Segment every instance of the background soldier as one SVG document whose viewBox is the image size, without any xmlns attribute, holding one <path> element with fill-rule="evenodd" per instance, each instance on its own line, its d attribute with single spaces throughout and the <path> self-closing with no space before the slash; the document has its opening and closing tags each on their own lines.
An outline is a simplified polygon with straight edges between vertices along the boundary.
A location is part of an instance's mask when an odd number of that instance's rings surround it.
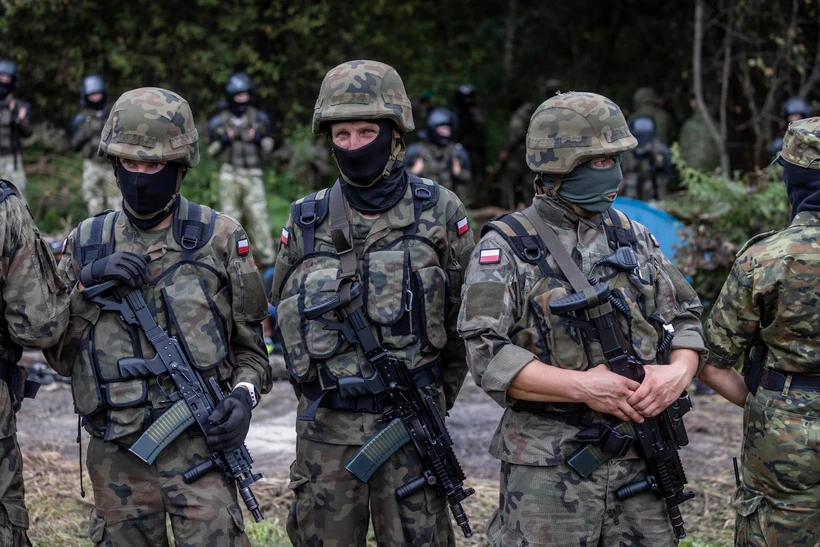
<svg viewBox="0 0 820 547">
<path fill-rule="evenodd" d="M 394 490 L 422 470 L 412 443 L 404 446 L 387 460 L 366 485 L 355 478 L 343 467 L 359 448 L 385 425 L 383 399 L 364 392 L 358 397 L 341 397 L 338 381 L 373 373 L 358 347 L 340 340 L 339 334 L 305 318 L 303 310 L 333 296 L 336 277 L 358 281 L 365 296 L 356 302 L 364 307 L 377 339 L 409 370 L 418 388 L 436 399 L 441 409 L 452 407 L 466 373 L 463 348 L 455 329 L 463 271 L 474 244 L 464 209 L 456 195 L 432 181 L 409 176 L 401 162 L 404 152 L 403 135 L 414 130 L 410 103 L 398 73 L 388 65 L 372 61 L 349 61 L 326 73 L 314 111 L 313 132 L 328 135 L 341 176 L 332 190 L 322 190 L 294 203 L 282 236 L 271 297 L 277 308 L 277 319 L 289 373 L 299 399 L 296 460 L 291 469 L 291 486 L 295 495 L 288 522 L 288 533 L 294 545 L 364 546 L 371 512 L 378 545 L 455 545 L 444 499 L 432 488 L 424 488 L 399 501 Z M 340 255 L 331 231 L 349 228 L 352 250 Z M 347 89 L 353 86 L 370 101 L 353 100 Z"/>
<path fill-rule="evenodd" d="M 792 122 L 797 120 L 806 118 L 810 116 L 810 108 L 807 102 L 801 97 L 791 97 L 783 103 L 781 110 L 781 119 L 787 126 Z M 770 159 L 773 161 L 779 154 L 783 146 L 783 137 L 779 135 L 774 138 L 769 147 Z"/>
<path fill-rule="evenodd" d="M 21 152 L 21 138 L 30 136 L 32 132 L 30 121 L 30 108 L 29 104 L 18 99 L 15 94 L 19 81 L 16 63 L 3 58 L 0 62 L 0 177 L 14 183 L 21 195 L 25 189 L 26 181 L 26 176 L 23 166 Z"/>
<path fill-rule="evenodd" d="M 468 270 L 458 327 L 467 347 L 467 359 L 475 382 L 506 410 L 489 451 L 502 461 L 500 505 L 488 524 L 488 537 L 494 547 L 524 544 L 565 546 L 596 545 L 672 546 L 676 544 L 663 500 L 648 492 L 624 501 L 615 500 L 616 489 L 644 477 L 645 467 L 632 448 L 621 458 L 601 447 L 601 465 L 584 481 L 564 460 L 584 445 L 578 437 L 580 429 L 600 431 L 601 424 L 612 423 L 612 415 L 626 422 L 656 415 L 675 401 L 691 380 L 704 350 L 699 315 L 702 308 L 692 288 L 660 252 L 658 245 L 646 228 L 611 208 L 621 181 L 619 155 L 637 146 L 618 107 L 605 97 L 591 93 L 566 93 L 547 100 L 535 111 L 528 131 L 527 163 L 538 175 L 538 191 L 531 212 L 552 229 L 584 274 L 608 283 L 627 314 L 616 312 L 618 329 L 631 344 L 626 350 L 645 365 L 645 380 L 640 384 L 609 370 L 599 344 L 584 344 L 566 320 L 550 313 L 548 304 L 573 291 L 551 251 L 544 253 L 533 224 L 521 212 L 508 215 L 492 223 L 477 246 Z M 633 248 L 639 267 L 625 273 L 602 261 L 621 245 Z M 667 321 L 674 327 L 674 340 L 658 353 Z M 584 147 L 555 147 L 555 143 L 579 142 L 586 141 Z M 670 365 L 655 366 L 669 357 Z"/>
<path fill-rule="evenodd" d="M 75 151 L 79 151 L 83 159 L 83 169 L 82 192 L 89 214 L 93 216 L 107 209 L 120 209 L 121 198 L 116 182 L 116 178 L 110 164 L 97 155 L 101 132 L 109 113 L 110 108 L 107 103 L 107 87 L 102 77 L 98 75 L 89 75 L 84 78 L 80 90 L 80 95 L 83 109 L 76 114 L 72 122 L 72 133 L 71 146 Z"/>
<path fill-rule="evenodd" d="M 755 237 L 742 248 L 706 324 L 710 362 L 701 373 L 701 379 L 738 406 L 745 406 L 742 457 L 742 478 L 733 503 L 737 511 L 735 544 L 742 547 L 780 545 L 817 545 L 820 540 L 820 400 L 820 365 L 816 357 L 820 339 L 816 325 L 820 316 L 817 294 L 817 278 L 820 271 L 820 254 L 815 247 L 820 234 L 820 117 L 792 121 L 785 135 L 780 159 L 793 216 L 790 227 L 778 232 L 768 232 Z M 745 381 L 734 369 L 744 355 Z"/>
<path fill-rule="evenodd" d="M 486 144 L 487 137 L 484 117 L 479 107 L 475 87 L 471 84 L 461 84 L 455 95 L 454 110 L 453 140 L 463 146 L 469 155 L 472 172 L 475 183 L 474 188 L 484 188 L 486 172 Z M 486 195 L 483 191 L 481 195 Z"/>
<path fill-rule="evenodd" d="M 634 111 L 629 118 L 630 124 L 635 118 L 642 117 L 649 117 L 654 120 L 656 127 L 656 134 L 659 141 L 663 144 L 669 146 L 672 144 L 674 138 L 677 133 L 673 117 L 660 105 L 660 101 L 654 89 L 650 87 L 641 87 L 636 90 L 633 96 L 633 103 Z"/>
<path fill-rule="evenodd" d="M 705 121 L 696 106 L 695 100 L 691 98 L 690 103 L 693 113 L 683 124 L 678 139 L 681 157 L 688 166 L 706 173 L 713 173 L 720 165 L 720 152 Z"/>
<path fill-rule="evenodd" d="M 651 117 L 640 116 L 629 122 L 630 131 L 637 140 L 638 145 L 634 150 L 625 152 L 622 157 L 623 182 L 620 194 L 624 196 L 645 201 L 660 200 L 666 197 L 670 177 L 672 172 L 671 157 L 668 147 L 657 139 L 655 123 Z"/>
<path fill-rule="evenodd" d="M 91 436 L 86 463 L 94 489 L 95 505 L 89 520 L 89 537 L 96 545 L 167 546 L 166 518 L 169 514 L 177 546 L 249 545 L 233 484 L 227 485 L 221 473 L 214 468 L 191 486 L 184 483 L 182 473 L 208 460 L 213 450 L 225 451 L 240 447 L 249 429 L 251 412 L 259 394 L 271 389 L 270 370 L 259 324 L 267 313 L 261 277 L 252 258 L 246 233 L 234 219 L 182 198 L 179 193 L 184 174 L 199 162 L 198 139 L 194 119 L 187 101 L 175 93 L 155 87 L 127 91 L 117 100 L 103 129 L 99 152 L 115 166 L 124 209 L 85 220 L 69 235 L 59 271 L 71 289 L 71 325 L 58 345 L 48 351 L 49 363 L 62 375 L 71 375 L 75 407 Z M 128 447 L 180 397 L 167 374 L 124 380 L 118 364 L 122 358 L 155 354 L 144 335 L 81 296 L 83 289 L 111 279 L 125 288 L 139 288 L 158 324 L 175 337 L 206 380 L 213 377 L 228 394 L 211 413 L 207 440 L 190 428 L 161 451 L 151 467 L 128 451 Z"/>
<path fill-rule="evenodd" d="M 30 212 L 6 181 L 0 181 L 0 231 L 3 235 L 3 246 L 10 254 L 0 264 L 0 304 L 4 310 L 0 330 L 0 361 L 0 460 L 3 464 L 0 480 L 0 544 L 11 547 L 31 546 L 27 534 L 29 519 L 25 504 L 21 453 L 17 443 L 15 414 L 19 409 L 24 396 L 32 397 L 31 385 L 27 382 L 25 369 L 17 365 L 24 346 L 41 348 L 56 344 L 68 323 L 68 297 L 57 275 L 54 260 L 47 246 L 41 239 Z"/>
<path fill-rule="evenodd" d="M 235 73 L 229 79 L 225 88 L 227 107 L 209 121 L 208 130 L 211 143 L 208 150 L 210 156 L 218 155 L 221 162 L 220 179 L 220 204 L 222 212 L 238 220 L 245 218 L 253 239 L 257 259 L 264 268 L 274 264 L 275 254 L 270 230 L 266 196 L 262 176 L 263 155 L 271 153 L 273 148 L 270 119 L 267 113 L 251 105 L 253 82 L 246 73 Z"/>
<path fill-rule="evenodd" d="M 451 190 L 464 200 L 473 194 L 472 189 L 466 185 L 472 180 L 470 159 L 464 147 L 453 139 L 453 133 L 455 119 L 453 113 L 445 108 L 436 108 L 427 116 L 425 136 L 422 140 L 409 146 L 404 163 L 412 173 L 417 176 L 434 179 L 446 188 Z"/>
</svg>

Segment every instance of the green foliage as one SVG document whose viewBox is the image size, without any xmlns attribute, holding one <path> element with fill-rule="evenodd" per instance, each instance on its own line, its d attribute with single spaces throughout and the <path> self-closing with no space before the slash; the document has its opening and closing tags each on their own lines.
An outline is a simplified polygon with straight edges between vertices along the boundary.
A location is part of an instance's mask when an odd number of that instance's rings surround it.
<svg viewBox="0 0 820 547">
<path fill-rule="evenodd" d="M 288 547 L 291 543 L 286 532 L 281 526 L 269 520 L 265 520 L 257 523 L 252 521 L 247 515 L 245 530 L 253 547 Z"/>
<path fill-rule="evenodd" d="M 781 179 L 782 168 L 774 165 L 759 173 L 751 174 L 734 173 L 731 179 L 704 173 L 687 166 L 680 156 L 679 148 L 675 145 L 672 150 L 673 162 L 676 166 L 685 191 L 665 204 L 665 208 L 685 223 L 684 243 L 677 251 L 677 263 L 682 272 L 692 280 L 693 286 L 707 307 L 715 300 L 726 278 L 740 247 L 753 235 L 787 226 L 789 219 L 789 206 L 784 184 Z"/>
</svg>

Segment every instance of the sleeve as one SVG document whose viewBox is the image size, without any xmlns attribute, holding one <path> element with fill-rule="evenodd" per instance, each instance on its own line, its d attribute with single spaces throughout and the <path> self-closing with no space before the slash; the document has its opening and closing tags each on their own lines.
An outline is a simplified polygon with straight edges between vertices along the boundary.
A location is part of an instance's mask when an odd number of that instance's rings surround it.
<svg viewBox="0 0 820 547">
<path fill-rule="evenodd" d="M 520 315 L 520 289 L 515 258 L 510 248 L 500 235 L 492 232 L 484 237 L 475 248 L 468 268 L 463 291 L 463 302 L 459 315 L 458 330 L 465 343 L 467 362 L 474 381 L 500 405 L 506 408 L 512 403 L 506 393 L 512 381 L 527 364 L 538 358 L 533 353 L 514 344 L 511 339 L 512 331 Z M 482 251 L 485 257 L 485 264 L 481 263 Z"/>
<path fill-rule="evenodd" d="M 719 368 L 728 369 L 737 365 L 746 349 L 758 334 L 760 326 L 760 313 L 754 297 L 752 272 L 743 267 L 749 259 L 740 258 L 735 263 L 717 299 L 705 326 L 706 344 L 709 351 L 709 363 Z"/>
<path fill-rule="evenodd" d="M 222 124 L 220 115 L 215 115 L 208 121 L 208 134 L 209 142 L 213 142 L 217 141 L 224 142 L 228 141 L 229 139 Z"/>
<path fill-rule="evenodd" d="M 276 261 L 273 280 L 269 300 L 272 305 L 277 305 L 281 298 L 282 285 L 292 266 L 301 259 L 301 252 L 299 246 L 301 239 L 291 215 L 288 218 L 283 229 Z"/>
<path fill-rule="evenodd" d="M 25 138 L 30 137 L 33 132 L 31 121 L 32 117 L 31 107 L 29 103 L 21 101 L 17 107 L 18 113 L 21 108 L 25 107 L 26 113 L 22 120 L 16 119 L 17 124 L 19 133 L 21 137 Z"/>
<path fill-rule="evenodd" d="M 458 204 L 454 212 L 447 220 L 447 253 L 444 258 L 445 270 L 449 283 L 448 299 L 445 308 L 445 325 L 447 333 L 447 342 L 441 353 L 441 363 L 443 379 L 443 387 L 447 409 L 453 406 L 467 373 L 464 342 L 460 338 L 457 328 L 458 316 L 461 305 L 461 292 L 464 281 L 464 272 L 475 245 L 472 231 L 463 205 L 454 197 Z"/>
<path fill-rule="evenodd" d="M 420 148 L 417 143 L 414 143 L 409 146 L 405 155 L 404 164 L 407 169 L 411 169 L 413 165 L 421 155 Z"/>
<path fill-rule="evenodd" d="M 241 382 L 247 382 L 255 386 L 257 393 L 268 393 L 272 386 L 272 374 L 262 333 L 261 323 L 267 315 L 267 305 L 261 276 L 249 250 L 240 255 L 240 242 L 247 239 L 246 231 L 237 225 L 227 241 L 227 255 L 225 267 L 230 279 L 233 328 L 230 344 L 234 360 L 234 371 L 231 381 L 232 387 Z"/>
<path fill-rule="evenodd" d="M 267 137 L 272 137 L 272 126 L 270 118 L 268 114 L 261 110 L 257 110 L 257 119 L 258 125 L 255 138 L 256 142 L 260 142 L 262 138 Z"/>
<path fill-rule="evenodd" d="M 82 112 L 78 112 L 73 119 L 71 125 L 71 148 L 75 151 L 79 151 L 85 143 L 88 138 L 87 124 L 84 124 L 85 118 L 85 114 Z"/>
<path fill-rule="evenodd" d="M 12 339 L 20 345 L 42 348 L 55 344 L 62 336 L 68 322 L 68 297 L 58 276 L 54 259 L 47 244 L 43 241 L 26 206 L 15 196 L 11 196 L 2 203 L 3 216 L 8 225 L 6 232 L 3 263 L 6 271 L 2 285 L 2 299 L 5 304 L 4 316 Z"/>
<path fill-rule="evenodd" d="M 464 147 L 460 144 L 455 147 L 455 156 L 461 165 L 462 170 L 458 176 L 458 179 L 462 182 L 470 182 L 472 178 L 472 168 L 469 155 Z"/>
</svg>

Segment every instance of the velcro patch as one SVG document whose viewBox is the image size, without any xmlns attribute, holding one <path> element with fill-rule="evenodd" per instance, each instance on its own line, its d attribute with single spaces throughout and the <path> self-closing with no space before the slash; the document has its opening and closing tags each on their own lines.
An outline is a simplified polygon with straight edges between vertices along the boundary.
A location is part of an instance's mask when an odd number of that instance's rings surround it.
<svg viewBox="0 0 820 547">
<path fill-rule="evenodd" d="M 456 223 L 457 233 L 460 236 L 466 234 L 469 230 L 469 225 L 467 216 L 465 216 Z"/>
<path fill-rule="evenodd" d="M 500 248 L 495 248 L 493 249 L 481 249 L 479 257 L 479 264 L 483 265 L 500 263 L 501 259 L 501 252 Z"/>
<path fill-rule="evenodd" d="M 288 245 L 289 237 L 289 232 L 286 228 L 282 227 L 281 241 L 282 245 Z"/>
<path fill-rule="evenodd" d="M 650 237 L 655 247 L 659 249 L 660 245 L 658 241 L 655 237 L 655 236 L 650 233 Z"/>
<path fill-rule="evenodd" d="M 129 132 L 119 132 L 116 137 L 116 143 L 135 145 L 150 148 L 155 147 L 158 138 L 152 136 Z"/>
<path fill-rule="evenodd" d="M 245 256 L 249 254 L 250 250 L 249 240 L 246 237 L 237 241 L 237 252 L 239 256 Z"/>
<path fill-rule="evenodd" d="M 346 93 L 334 95 L 330 98 L 331 106 L 335 106 L 345 104 L 360 104 L 365 105 L 369 104 L 371 98 L 369 93 Z"/>
<path fill-rule="evenodd" d="M 173 137 L 170 142 L 172 149 L 176 149 L 181 147 L 195 143 L 198 139 L 198 132 L 195 127 L 192 131 Z"/>
</svg>

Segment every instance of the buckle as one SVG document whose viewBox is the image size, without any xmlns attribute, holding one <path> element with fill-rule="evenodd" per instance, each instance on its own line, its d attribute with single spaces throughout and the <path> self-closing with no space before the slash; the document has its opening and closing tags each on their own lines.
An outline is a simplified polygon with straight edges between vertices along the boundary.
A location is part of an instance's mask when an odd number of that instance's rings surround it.
<svg viewBox="0 0 820 547">
<path fill-rule="evenodd" d="M 524 247 L 524 253 L 527 259 L 533 261 L 537 261 L 542 258 L 543 252 L 541 248 L 536 246 L 536 247 Z"/>
<path fill-rule="evenodd" d="M 414 196 L 419 199 L 430 199 L 432 196 L 432 192 L 427 188 L 422 186 L 414 187 Z"/>
<path fill-rule="evenodd" d="M 182 247 L 187 250 L 191 250 L 195 249 L 198 243 L 199 239 L 198 237 L 191 237 L 187 235 L 183 235 L 180 241 Z M 190 247 L 188 242 L 192 242 L 190 245 Z"/>
<path fill-rule="evenodd" d="M 613 454 L 613 457 L 621 458 L 624 457 L 633 444 L 634 440 L 633 436 L 621 433 L 617 431 L 607 424 L 601 424 L 599 429 L 600 433 L 598 444 L 603 451 Z"/>
<path fill-rule="evenodd" d="M 314 213 L 310 215 L 306 215 L 302 214 L 300 217 L 300 223 L 306 225 L 311 225 L 316 222 L 318 216 Z"/>
</svg>

